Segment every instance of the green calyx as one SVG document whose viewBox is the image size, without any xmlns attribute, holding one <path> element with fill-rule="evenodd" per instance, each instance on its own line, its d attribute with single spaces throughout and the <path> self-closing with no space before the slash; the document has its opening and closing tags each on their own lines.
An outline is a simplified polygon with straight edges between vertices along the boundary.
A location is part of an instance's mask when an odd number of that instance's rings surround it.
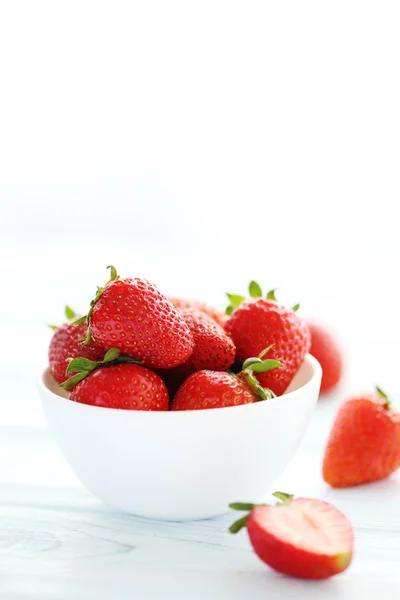
<svg viewBox="0 0 400 600">
<path fill-rule="evenodd" d="M 378 395 L 384 399 L 385 401 L 385 407 L 390 410 L 391 408 L 391 402 L 388 396 L 382 389 L 377 386 L 375 388 Z"/>
<path fill-rule="evenodd" d="M 229 508 L 233 510 L 244 511 L 249 511 L 249 513 L 243 517 L 237 520 L 229 527 L 229 531 L 234 534 L 238 532 L 247 525 L 247 522 L 251 512 L 256 506 L 269 506 L 266 504 L 256 504 L 250 503 L 237 502 L 229 504 Z M 293 500 L 294 496 L 286 493 L 277 491 L 272 494 L 278 499 L 277 506 L 287 505 Z"/>
<path fill-rule="evenodd" d="M 76 314 L 74 310 L 67 305 L 65 307 L 65 315 L 68 321 L 69 321 L 75 318 L 76 316 Z M 58 326 L 54 325 L 50 324 L 52 325 L 49 325 L 49 328 L 55 331 L 58 329 Z"/>
<path fill-rule="evenodd" d="M 263 357 L 273 346 L 269 346 L 260 353 L 258 357 L 252 357 L 245 360 L 242 367 L 242 374 L 246 382 L 253 392 L 263 400 L 268 400 L 275 397 L 275 394 L 270 389 L 262 387 L 255 374 L 260 373 L 264 373 L 282 366 L 282 363 L 274 359 L 263 359 Z"/>
<path fill-rule="evenodd" d="M 119 276 L 114 266 L 110 265 L 106 268 L 110 270 L 110 278 L 103 287 L 97 287 L 96 297 L 91 301 L 90 306 L 88 313 L 84 316 L 77 320 L 72 323 L 73 326 L 77 326 L 85 322 L 87 323 L 87 333 L 85 338 L 82 343 L 84 345 L 88 345 L 91 339 L 90 322 L 90 318 L 93 312 L 94 307 L 100 298 L 103 292 L 104 288 L 108 285 L 113 281 L 119 279 Z"/>
<path fill-rule="evenodd" d="M 65 307 L 65 315 L 68 320 L 72 320 L 72 319 L 76 318 L 76 314 L 74 310 L 70 307 L 67 304 Z"/>
<path fill-rule="evenodd" d="M 69 390 L 71 389 L 97 369 L 126 363 L 140 364 L 139 362 L 129 357 L 124 356 L 120 356 L 120 350 L 116 348 L 111 348 L 106 353 L 102 361 L 93 361 L 83 357 L 78 357 L 70 360 L 69 364 L 66 371 L 66 374 L 75 373 L 71 377 L 61 384 L 59 386 Z"/>
<path fill-rule="evenodd" d="M 227 315 L 231 315 L 240 305 L 246 298 L 245 296 L 233 294 L 227 294 L 228 299 L 229 303 L 225 311 Z M 259 284 L 255 281 L 251 281 L 248 290 L 250 298 L 259 298 L 263 297 L 262 289 Z M 276 302 L 277 300 L 275 293 L 276 292 L 276 288 L 267 292 L 265 298 Z M 300 304 L 295 304 L 291 309 L 296 312 L 300 308 Z"/>
</svg>

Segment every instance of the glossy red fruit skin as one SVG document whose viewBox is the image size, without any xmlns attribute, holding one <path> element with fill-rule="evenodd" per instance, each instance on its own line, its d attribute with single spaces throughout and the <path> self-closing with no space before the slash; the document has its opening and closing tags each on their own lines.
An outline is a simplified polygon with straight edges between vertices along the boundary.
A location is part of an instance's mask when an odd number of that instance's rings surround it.
<svg viewBox="0 0 400 600">
<path fill-rule="evenodd" d="M 198 309 L 188 308 L 186 309 L 178 309 L 188 326 L 193 336 L 195 345 L 194 350 L 190 358 L 183 364 L 171 369 L 163 369 L 157 371 L 166 384 L 171 397 L 173 397 L 184 381 L 193 373 L 198 370 L 207 370 L 226 371 L 233 363 L 235 359 L 236 348 L 232 340 L 221 326 L 216 323 L 214 319 Z"/>
<path fill-rule="evenodd" d="M 323 478 L 330 486 L 338 488 L 349 487 L 384 479 L 393 473 L 400 465 L 400 413 L 388 409 L 383 398 L 377 394 L 364 394 L 350 399 L 340 407 L 332 428 L 325 451 L 323 466 Z"/>
<path fill-rule="evenodd" d="M 179 309 L 180 314 L 182 315 L 193 336 L 195 346 L 193 352 L 188 361 L 194 370 L 218 370 L 225 371 L 232 365 L 235 359 L 236 349 L 234 344 L 231 338 L 220 325 L 219 325 L 209 316 L 197 309 Z"/>
<path fill-rule="evenodd" d="M 259 374 L 258 378 L 261 385 L 270 389 L 278 396 L 284 393 L 301 365 L 310 347 L 310 335 L 307 325 L 296 312 L 280 305 L 275 301 L 263 298 L 245 300 L 232 314 L 225 326 L 225 330 L 230 334 L 236 346 L 236 358 L 243 361 L 250 357 L 257 355 L 269 346 L 274 345 L 265 358 L 273 358 L 281 362 L 282 366 L 265 373 Z"/>
<path fill-rule="evenodd" d="M 73 389 L 70 400 L 81 403 L 99 407 L 131 410 L 164 411 L 168 410 L 169 397 L 165 384 L 157 374 L 148 369 L 136 364 L 121 364 L 96 370 Z"/>
<path fill-rule="evenodd" d="M 69 363 L 68 358 L 84 357 L 94 361 L 98 361 L 103 359 L 105 352 L 105 348 L 92 339 L 88 345 L 81 345 L 86 336 L 86 323 L 77 326 L 73 326 L 69 323 L 65 323 L 56 330 L 50 342 L 48 354 L 50 372 L 59 385 L 71 376 L 65 374 Z"/>
<path fill-rule="evenodd" d="M 172 404 L 171 410 L 194 410 L 229 407 L 245 404 L 253 403 L 260 400 L 250 389 L 241 377 L 220 371 L 201 370 L 191 374 L 181 386 L 176 394 Z"/>
<path fill-rule="evenodd" d="M 90 320 L 90 328 L 93 338 L 107 348 L 117 347 L 123 355 L 128 356 L 140 361 L 145 365 L 152 368 L 171 368 L 185 362 L 193 352 L 194 344 L 192 335 L 187 325 L 180 314 L 152 283 L 140 278 L 114 280 L 104 288 L 102 295 L 95 305 Z"/>
<path fill-rule="evenodd" d="M 213 319 L 223 328 L 228 319 L 228 316 L 224 313 L 216 308 L 204 302 L 196 300 L 192 300 L 176 297 L 170 297 L 170 301 L 174 304 L 175 307 L 185 309 L 195 309 L 201 311 Z"/>
<path fill-rule="evenodd" d="M 321 501 L 315 501 L 326 506 L 327 510 L 334 510 L 342 522 L 344 539 L 349 551 L 339 555 L 319 554 L 314 551 L 308 550 L 293 543 L 291 544 L 265 529 L 260 522 L 261 511 L 271 511 L 280 510 L 280 506 L 256 506 L 251 512 L 247 522 L 247 529 L 250 541 L 257 555 L 262 561 L 275 570 L 289 576 L 304 579 L 325 579 L 335 575 L 346 569 L 350 563 L 352 557 L 353 537 L 352 528 L 346 517 L 329 504 Z M 310 502 L 305 498 L 296 498 L 292 503 Z"/>
<path fill-rule="evenodd" d="M 343 360 L 342 353 L 338 344 L 332 334 L 322 326 L 318 324 L 307 322 L 311 336 L 311 342 L 310 353 L 317 359 L 321 366 L 323 371 L 320 389 L 321 393 L 332 391 L 338 384 L 341 379 L 343 371 Z"/>
</svg>

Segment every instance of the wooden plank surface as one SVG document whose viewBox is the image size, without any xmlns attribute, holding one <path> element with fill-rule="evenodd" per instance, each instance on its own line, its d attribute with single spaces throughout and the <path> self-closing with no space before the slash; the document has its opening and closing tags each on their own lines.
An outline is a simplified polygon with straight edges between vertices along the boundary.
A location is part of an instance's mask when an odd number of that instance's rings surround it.
<svg viewBox="0 0 400 600">
<path fill-rule="evenodd" d="M 356 527 L 356 549 L 354 562 L 347 572 L 331 581 L 316 583 L 287 579 L 272 572 L 258 560 L 251 550 L 245 534 L 234 536 L 226 532 L 233 514 L 210 520 L 184 523 L 170 523 L 137 518 L 106 507 L 83 488 L 68 468 L 49 432 L 43 429 L 9 427 L 0 429 L 0 597 L 9 600 L 24 598 L 47 600 L 82 598 L 89 600 L 118 599 L 210 598 L 215 599 L 304 598 L 349 599 L 361 595 L 366 598 L 385 593 L 388 598 L 396 598 L 400 580 L 400 477 L 396 475 L 385 482 L 351 490 L 334 491 L 325 486 L 320 477 L 320 439 L 330 406 L 326 405 L 318 410 L 302 448 L 276 486 L 287 491 L 316 496 L 333 502 L 350 517 Z"/>
</svg>

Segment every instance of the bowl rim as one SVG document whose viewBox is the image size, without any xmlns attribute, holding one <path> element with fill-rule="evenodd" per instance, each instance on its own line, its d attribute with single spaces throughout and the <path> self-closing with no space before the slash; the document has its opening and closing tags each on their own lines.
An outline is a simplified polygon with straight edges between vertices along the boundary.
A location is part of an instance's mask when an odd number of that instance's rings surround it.
<svg viewBox="0 0 400 600">
<path fill-rule="evenodd" d="M 127 410 L 113 408 L 93 406 L 82 403 L 70 401 L 69 405 L 75 407 L 75 410 L 98 411 L 99 409 L 112 413 L 124 414 L 127 419 L 127 414 L 142 415 L 159 415 L 172 414 L 176 415 L 205 414 L 220 414 L 224 412 L 229 411 L 233 408 L 237 410 L 254 410 L 262 406 L 274 404 L 293 396 L 301 390 L 305 390 L 314 385 L 316 379 L 322 377 L 322 369 L 320 364 L 315 357 L 307 353 L 302 364 L 307 361 L 311 366 L 312 373 L 308 381 L 300 387 L 294 390 L 277 397 L 268 400 L 234 406 L 177 411 L 148 411 L 131 409 Z M 46 384 L 45 379 L 49 372 L 49 368 L 47 365 L 37 378 L 37 385 L 39 390 L 56 402 L 63 402 L 70 399 L 59 395 L 52 391 Z M 182 416 L 174 418 L 184 418 Z"/>
</svg>

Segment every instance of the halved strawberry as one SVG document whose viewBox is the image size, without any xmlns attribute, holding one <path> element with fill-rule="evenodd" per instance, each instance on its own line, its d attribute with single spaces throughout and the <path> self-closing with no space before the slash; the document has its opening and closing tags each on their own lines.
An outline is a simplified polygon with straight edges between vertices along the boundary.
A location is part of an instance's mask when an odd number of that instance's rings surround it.
<svg viewBox="0 0 400 600">
<path fill-rule="evenodd" d="M 351 562 L 353 550 L 353 532 L 351 524 L 345 515 L 329 503 L 320 500 L 304 498 L 295 498 L 288 494 L 277 492 L 273 495 L 283 501 L 274 506 L 239 503 L 230 504 L 230 507 L 236 510 L 250 510 L 250 514 L 237 521 L 229 529 L 234 534 L 246 525 L 251 544 L 259 558 L 273 569 L 290 576 L 306 579 L 325 579 L 344 571 Z"/>
</svg>

